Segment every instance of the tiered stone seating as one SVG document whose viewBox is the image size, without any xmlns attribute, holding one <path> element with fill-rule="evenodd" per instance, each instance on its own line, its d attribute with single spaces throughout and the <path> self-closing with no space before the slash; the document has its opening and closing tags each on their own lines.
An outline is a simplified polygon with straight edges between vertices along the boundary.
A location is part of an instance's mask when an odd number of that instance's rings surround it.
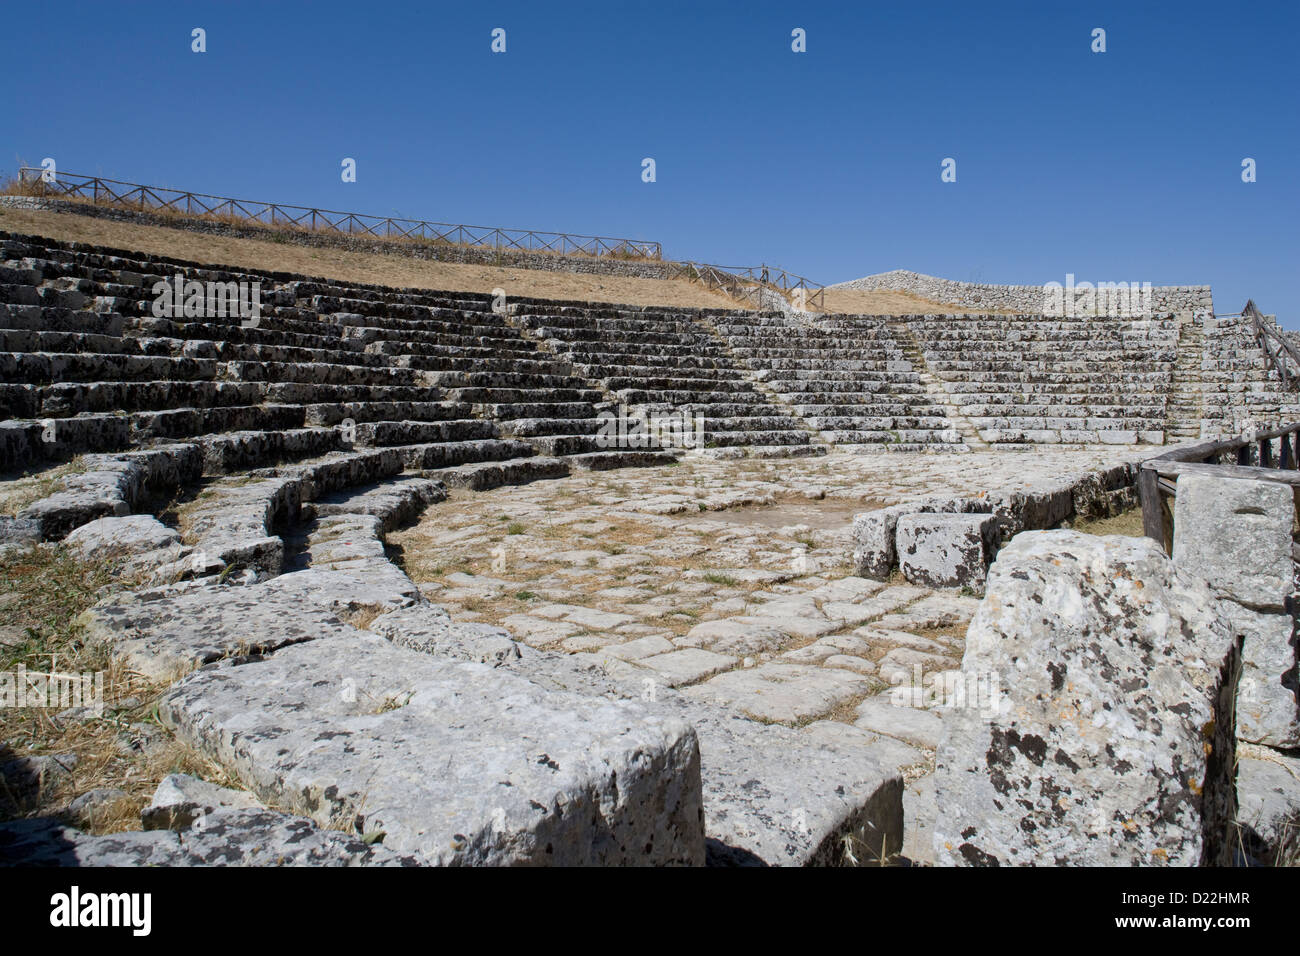
<svg viewBox="0 0 1300 956">
<path fill-rule="evenodd" d="M 637 454 L 601 449 L 594 440 L 604 396 L 492 312 L 488 297 L 446 293 L 402 293 L 371 286 L 355 287 L 281 274 L 238 271 L 28 237 L 0 236 L 0 369 L 4 371 L 0 400 L 0 440 L 0 472 L 89 451 L 118 451 L 163 441 L 193 440 L 202 447 L 205 474 L 220 475 L 368 447 L 397 448 L 406 469 L 437 471 L 486 464 L 498 481 L 578 467 L 612 467 L 670 460 L 654 449 Z M 155 318 L 155 283 L 179 273 L 187 280 L 260 283 L 263 305 L 256 324 L 238 318 Z M 565 458 L 558 467 L 547 456 Z"/>
<path fill-rule="evenodd" d="M 522 303 L 515 320 L 572 363 L 576 371 L 598 381 L 635 414 L 680 413 L 692 421 L 697 414 L 704 417 L 704 447 L 723 454 L 742 450 L 757 456 L 824 454 L 825 448 L 813 443 L 810 431 L 787 409 L 775 404 L 752 384 L 722 341 L 708 328 L 707 320 L 728 315 L 722 310 L 700 310 L 689 313 L 622 307 L 597 308 L 580 304 L 549 305 Z"/>
<path fill-rule="evenodd" d="M 878 317 L 834 315 L 804 323 L 781 315 L 734 315 L 717 322 L 718 329 L 734 352 L 758 377 L 826 440 L 846 451 L 969 450 L 941 405 L 927 395 L 919 377 L 892 336 L 886 323 Z"/>
<path fill-rule="evenodd" d="M 1161 444 L 1164 440 L 1168 401 L 1178 349 L 1178 323 L 1172 316 L 1145 320 L 1096 317 L 1061 319 L 1034 315 L 954 317 L 928 315 L 904 317 L 932 371 L 939 377 L 960 408 L 989 443 Z"/>
<path fill-rule="evenodd" d="M 1293 387 L 1285 387 L 1255 337 L 1249 319 L 1239 315 L 1208 316 L 1203 319 L 1205 347 L 1200 374 L 1203 397 L 1201 435 L 1207 439 L 1239 434 L 1249 428 L 1263 428 L 1297 420 L 1300 416 L 1300 398 Z M 1265 315 L 1263 320 L 1276 326 L 1276 321 Z"/>
</svg>

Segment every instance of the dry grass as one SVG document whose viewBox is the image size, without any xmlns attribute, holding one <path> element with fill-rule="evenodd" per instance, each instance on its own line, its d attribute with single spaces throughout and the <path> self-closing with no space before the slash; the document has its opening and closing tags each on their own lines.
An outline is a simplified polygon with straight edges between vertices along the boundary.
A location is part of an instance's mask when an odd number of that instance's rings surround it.
<svg viewBox="0 0 1300 956">
<path fill-rule="evenodd" d="M 1116 535 L 1134 537 L 1143 537 L 1142 513 L 1140 508 L 1135 508 L 1115 516 L 1084 521 L 1074 525 L 1074 530 L 1084 533 L 1099 536 Z"/>
<path fill-rule="evenodd" d="M 27 506 L 60 490 L 62 477 L 72 474 L 82 473 L 86 470 L 82 458 L 78 458 L 58 466 L 19 476 L 11 475 L 0 476 L 0 515 L 13 516 Z"/>
<path fill-rule="evenodd" d="M 294 245 L 282 235 L 265 240 L 206 235 L 181 229 L 110 221 L 68 213 L 0 208 L 0 229 L 127 249 L 206 263 L 297 273 L 349 282 L 381 284 L 392 287 L 489 293 L 499 287 L 508 295 L 674 307 L 737 307 L 730 298 L 685 280 L 661 280 L 419 260 L 399 254 L 383 254 Z"/>
<path fill-rule="evenodd" d="M 268 222 L 231 212 L 211 212 L 189 211 L 163 206 L 151 206 L 142 211 L 149 216 L 166 220 L 165 224 L 174 223 L 176 228 L 186 228 L 188 223 L 198 221 L 219 223 L 264 233 L 269 242 L 291 241 L 295 236 L 320 236 L 334 238 L 350 236 L 324 224 L 316 226 L 286 222 Z M 48 188 L 39 179 L 24 181 L 15 175 L 0 181 L 0 195 L 47 198 L 63 203 L 113 209 L 131 213 L 142 213 L 138 201 L 118 201 L 102 196 L 98 199 L 64 192 L 58 187 Z M 426 247 L 464 248 L 472 245 L 428 237 L 360 233 L 351 237 L 361 240 L 410 247 Z M 628 247 L 624 246 L 596 255 L 582 251 L 550 251 L 545 254 L 583 259 L 609 259 L 640 261 L 658 261 L 653 257 L 641 254 Z M 358 214 L 360 219 L 377 220 L 387 217 Z M 162 193 L 182 191 L 169 187 L 156 187 Z M 264 204 L 249 201 L 246 206 L 255 210 Z M 480 245 L 471 247 L 494 252 L 493 246 Z M 411 220 L 407 217 L 394 216 L 394 220 Z"/>
<path fill-rule="evenodd" d="M 157 701 L 164 688 L 127 671 L 100 646 L 88 643 L 76 618 L 98 599 L 116 589 L 117 567 L 113 561 L 80 562 L 61 547 L 45 545 L 10 552 L 0 558 L 0 628 L 13 642 L 0 644 L 0 670 L 14 672 L 20 664 L 32 672 L 103 673 L 103 715 L 75 714 L 60 716 L 56 708 L 0 707 L 0 763 L 23 757 L 71 755 L 77 760 L 69 774 L 45 778 L 36 788 L 19 792 L 0 781 L 0 820 L 54 815 L 98 833 L 140 828 L 139 814 L 164 776 L 171 773 L 188 773 L 225 784 L 232 783 L 222 770 L 176 741 L 158 722 Z M 97 808 L 88 818 L 73 819 L 67 809 L 74 798 L 103 787 L 121 790 L 126 795 Z M 130 741 L 146 741 L 149 746 L 131 747 Z"/>
<path fill-rule="evenodd" d="M 855 314 L 888 315 L 911 314 L 1013 314 L 1004 310 L 971 310 L 964 307 L 937 302 L 905 291 L 882 290 L 826 289 L 824 300 L 827 311 Z"/>
</svg>

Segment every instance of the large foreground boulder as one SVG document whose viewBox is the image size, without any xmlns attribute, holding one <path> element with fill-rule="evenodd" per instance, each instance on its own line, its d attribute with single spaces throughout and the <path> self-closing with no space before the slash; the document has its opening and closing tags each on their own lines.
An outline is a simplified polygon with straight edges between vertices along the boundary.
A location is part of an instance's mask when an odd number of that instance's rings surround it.
<svg viewBox="0 0 1300 956">
<path fill-rule="evenodd" d="M 1214 597 L 1197 581 L 1178 571 L 1156 543 L 1145 538 L 1095 537 L 1068 531 L 1022 533 L 1001 551 L 989 574 L 987 594 L 969 629 L 963 669 L 992 684 L 998 697 L 947 711 L 937 755 L 935 853 L 939 865 L 1192 865 L 1230 863 L 1234 812 L 1234 694 L 1240 670 L 1240 642 L 1215 611 Z"/>
</svg>

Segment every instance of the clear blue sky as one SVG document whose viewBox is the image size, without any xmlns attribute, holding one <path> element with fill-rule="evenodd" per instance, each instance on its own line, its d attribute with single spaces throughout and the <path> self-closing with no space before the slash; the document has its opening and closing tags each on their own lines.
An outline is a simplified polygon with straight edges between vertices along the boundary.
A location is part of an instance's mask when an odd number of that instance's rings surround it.
<svg viewBox="0 0 1300 956">
<path fill-rule="evenodd" d="M 0 43 L 9 88 L 0 109 L 0 170 L 54 156 L 63 170 L 222 194 L 372 213 L 660 240 L 667 254 L 724 264 L 776 263 L 826 284 L 897 267 L 987 283 L 1037 283 L 1066 279 L 1213 285 L 1218 311 L 1237 311 L 1248 296 L 1290 328 L 1300 328 L 1298 64 L 1300 5 L 1295 2 L 927 3 L 598 3 L 173 3 L 10 3 Z M 357 159 L 358 182 L 340 182 L 341 158 Z M 207 53 L 189 51 L 193 27 L 207 30 Z M 507 53 L 490 52 L 492 28 L 507 30 Z M 1090 52 L 1092 28 L 1107 30 L 1107 53 Z M 957 159 L 957 183 L 939 181 L 944 157 Z M 791 53 L 791 29 L 807 30 L 807 53 Z M 1241 182 L 1242 158 L 1256 159 L 1258 182 Z M 641 182 L 642 158 L 656 159 L 657 183 Z"/>
</svg>

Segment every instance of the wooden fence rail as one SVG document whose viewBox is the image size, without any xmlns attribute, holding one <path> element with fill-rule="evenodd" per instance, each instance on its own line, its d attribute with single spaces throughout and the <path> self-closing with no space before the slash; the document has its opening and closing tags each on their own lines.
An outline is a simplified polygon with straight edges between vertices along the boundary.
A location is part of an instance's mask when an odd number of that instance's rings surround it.
<svg viewBox="0 0 1300 956">
<path fill-rule="evenodd" d="M 388 239 L 414 239 L 507 250 L 662 260 L 662 244 L 653 241 L 459 224 L 361 214 L 275 203 L 236 199 L 162 187 L 154 187 L 59 171 L 53 179 L 44 179 L 44 169 L 23 166 L 19 171 L 19 182 L 34 194 L 85 200 L 90 202 L 149 211 L 238 219 L 260 224 Z"/>
</svg>

